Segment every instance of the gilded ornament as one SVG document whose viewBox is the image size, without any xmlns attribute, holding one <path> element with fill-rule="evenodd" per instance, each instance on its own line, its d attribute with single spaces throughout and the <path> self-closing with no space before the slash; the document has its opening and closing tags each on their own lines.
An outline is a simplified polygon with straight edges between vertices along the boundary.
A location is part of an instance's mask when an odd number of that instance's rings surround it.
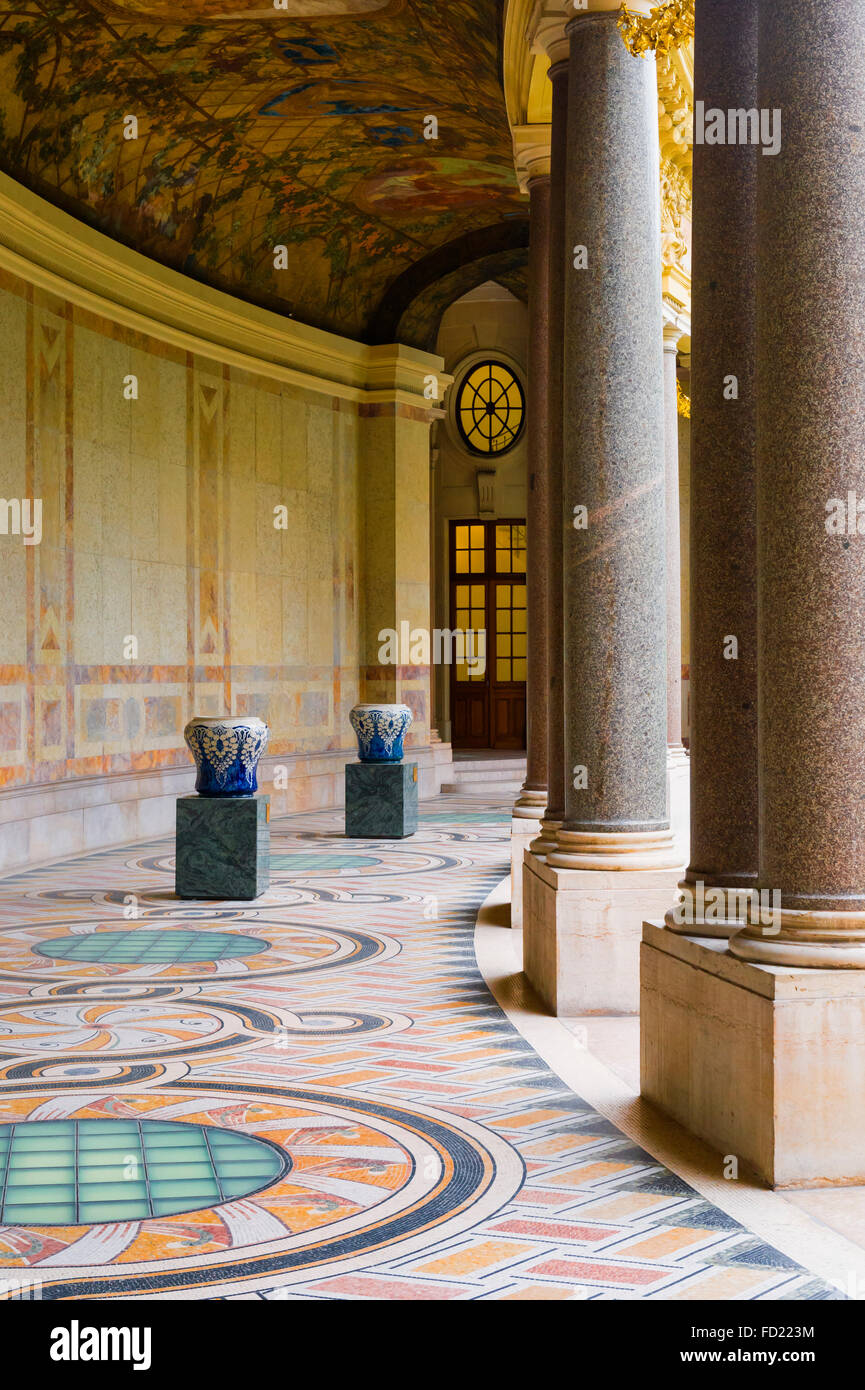
<svg viewBox="0 0 865 1390">
<path fill-rule="evenodd" d="M 619 15 L 618 25 L 625 45 L 634 56 L 642 56 L 651 51 L 664 56 L 686 44 L 694 37 L 694 0 L 670 0 L 669 3 L 653 8 L 648 17 L 632 14 L 623 2 Z"/>
</svg>

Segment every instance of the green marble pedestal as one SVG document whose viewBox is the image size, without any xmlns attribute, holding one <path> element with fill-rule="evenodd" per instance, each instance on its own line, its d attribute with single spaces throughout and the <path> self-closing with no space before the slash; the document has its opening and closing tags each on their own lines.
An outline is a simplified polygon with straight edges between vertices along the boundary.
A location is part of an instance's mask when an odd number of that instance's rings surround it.
<svg viewBox="0 0 865 1390">
<path fill-rule="evenodd" d="M 176 893 L 179 898 L 198 899 L 251 900 L 261 895 L 269 886 L 270 829 L 269 822 L 269 797 L 264 795 L 238 798 L 217 798 L 189 795 L 178 799 L 176 811 Z"/>
<path fill-rule="evenodd" d="M 351 838 L 404 838 L 416 833 L 418 822 L 418 767 L 416 763 L 358 763 L 345 765 L 345 834 Z"/>
</svg>

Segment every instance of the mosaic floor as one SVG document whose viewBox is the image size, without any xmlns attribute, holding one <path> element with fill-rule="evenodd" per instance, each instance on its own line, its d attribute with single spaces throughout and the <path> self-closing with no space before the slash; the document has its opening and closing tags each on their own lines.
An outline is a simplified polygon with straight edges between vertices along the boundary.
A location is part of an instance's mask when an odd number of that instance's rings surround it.
<svg viewBox="0 0 865 1390">
<path fill-rule="evenodd" d="M 0 883 L 0 1281 L 27 1277 L 50 1299 L 128 1297 L 306 1299 L 826 1299 L 842 1295 L 749 1232 L 640 1149 L 564 1085 L 506 1019 L 478 973 L 472 940 L 477 909 L 509 869 L 509 811 L 452 796 L 422 807 L 420 832 L 403 842 L 346 841 L 338 813 L 293 816 L 273 823 L 272 889 L 255 903 L 184 904 L 174 898 L 172 842 L 105 851 Z"/>
</svg>

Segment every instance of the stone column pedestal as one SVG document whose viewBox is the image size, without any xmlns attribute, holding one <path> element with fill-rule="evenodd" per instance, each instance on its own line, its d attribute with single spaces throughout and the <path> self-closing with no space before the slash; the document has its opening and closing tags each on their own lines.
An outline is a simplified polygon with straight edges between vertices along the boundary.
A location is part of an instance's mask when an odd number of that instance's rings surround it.
<svg viewBox="0 0 865 1390">
<path fill-rule="evenodd" d="M 523 889 L 527 927 L 524 933 L 524 971 L 550 1011 L 563 1017 L 590 1014 L 636 1014 L 639 1010 L 639 954 L 642 925 L 641 915 L 651 903 L 658 914 L 665 910 L 681 869 L 617 871 L 559 869 L 527 852 L 523 868 Z"/>
<path fill-rule="evenodd" d="M 524 923 L 523 875 L 525 854 L 541 832 L 541 823 L 539 819 L 530 819 L 526 816 L 517 816 L 516 809 L 512 818 L 510 843 L 511 855 L 511 927 L 521 927 Z"/>
<path fill-rule="evenodd" d="M 644 924 L 641 977 L 641 1095 L 718 1150 L 718 1173 L 726 1156 L 734 1156 L 773 1188 L 865 1184 L 865 972 L 774 967 L 740 960 L 728 952 L 726 940 L 686 936 L 667 930 L 660 922 Z"/>
</svg>

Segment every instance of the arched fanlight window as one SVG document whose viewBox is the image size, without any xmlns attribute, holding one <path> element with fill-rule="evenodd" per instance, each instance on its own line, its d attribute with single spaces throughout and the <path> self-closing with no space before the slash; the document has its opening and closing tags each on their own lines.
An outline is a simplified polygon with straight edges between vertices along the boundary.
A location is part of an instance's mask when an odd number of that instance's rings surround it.
<svg viewBox="0 0 865 1390">
<path fill-rule="evenodd" d="M 458 388 L 455 415 L 461 438 L 473 453 L 481 455 L 501 454 L 513 447 L 521 435 L 525 421 L 525 396 L 523 388 L 513 370 L 502 362 L 490 359 L 475 364 L 466 374 Z"/>
</svg>

